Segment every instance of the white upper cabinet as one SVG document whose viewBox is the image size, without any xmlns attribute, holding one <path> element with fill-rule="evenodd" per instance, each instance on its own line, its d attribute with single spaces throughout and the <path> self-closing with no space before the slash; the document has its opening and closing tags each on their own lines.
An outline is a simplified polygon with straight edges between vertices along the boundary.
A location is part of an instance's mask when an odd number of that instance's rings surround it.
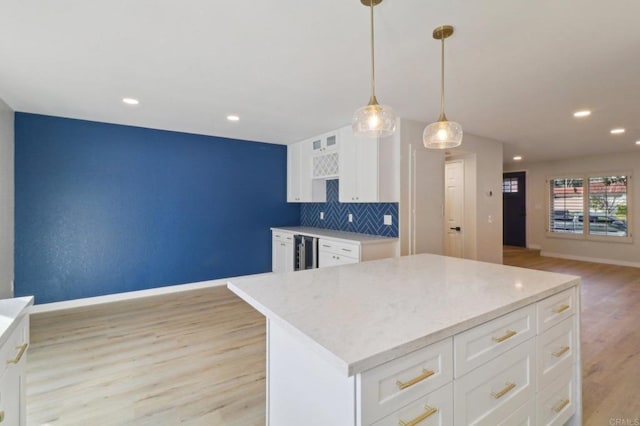
<svg viewBox="0 0 640 426">
<path fill-rule="evenodd" d="M 287 146 L 287 202 L 322 202 L 326 201 L 326 193 L 325 182 L 312 179 L 312 173 L 313 159 L 311 146 L 311 139 Z"/>
<path fill-rule="evenodd" d="M 312 150 L 315 155 L 327 152 L 337 151 L 339 138 L 337 131 L 333 131 L 311 139 Z"/>
<path fill-rule="evenodd" d="M 340 129 L 339 160 L 340 175 L 339 196 L 339 201 L 344 203 L 363 202 L 371 203 L 380 202 L 399 202 L 399 166 L 398 162 L 399 150 L 398 138 L 392 136 L 381 139 L 374 139 L 354 136 L 350 125 Z"/>
</svg>

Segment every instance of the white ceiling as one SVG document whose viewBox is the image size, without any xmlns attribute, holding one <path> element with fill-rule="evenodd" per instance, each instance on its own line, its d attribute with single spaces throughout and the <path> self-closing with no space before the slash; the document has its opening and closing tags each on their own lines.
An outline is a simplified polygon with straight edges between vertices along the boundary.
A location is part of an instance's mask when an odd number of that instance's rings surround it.
<svg viewBox="0 0 640 426">
<path fill-rule="evenodd" d="M 241 0 L 74 0 L 0 0 L 0 97 L 16 111 L 29 112 L 285 144 L 348 124 L 355 109 L 367 103 L 369 95 L 369 15 L 359 0 L 275 0 L 268 2 Z M 440 0 L 386 0 L 376 8 L 377 99 L 393 107 L 401 117 L 427 122 L 437 119 L 439 106 L 439 43 L 431 38 L 432 29 L 441 24 L 453 24 L 457 32 L 447 42 L 447 115 L 467 132 L 505 142 L 505 160 L 519 153 L 529 161 L 613 152 L 639 151 L 634 142 L 640 139 L 640 0 Z M 574 109 L 592 108 L 592 117 L 580 121 L 571 116 Z M 127 95 L 141 100 L 138 107 L 126 106 L 119 100 Z M 625 136 L 611 136 L 608 131 L 617 125 L 627 128 Z M 225 117 L 232 112 L 241 116 L 239 123 L 226 122 Z"/>
</svg>

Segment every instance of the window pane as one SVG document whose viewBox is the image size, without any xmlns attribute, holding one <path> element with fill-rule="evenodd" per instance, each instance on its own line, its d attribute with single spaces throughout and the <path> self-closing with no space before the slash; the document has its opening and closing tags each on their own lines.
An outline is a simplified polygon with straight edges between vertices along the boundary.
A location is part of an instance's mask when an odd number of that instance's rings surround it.
<svg viewBox="0 0 640 426">
<path fill-rule="evenodd" d="M 627 176 L 604 176 L 602 177 L 589 177 L 589 234 L 594 235 L 617 236 L 628 237 L 627 224 Z"/>
<path fill-rule="evenodd" d="M 583 222 L 579 219 L 583 216 L 584 196 L 584 180 L 581 178 L 564 178 L 562 179 L 552 179 L 550 183 L 550 199 L 549 228 L 550 232 L 560 233 L 583 234 Z"/>
</svg>

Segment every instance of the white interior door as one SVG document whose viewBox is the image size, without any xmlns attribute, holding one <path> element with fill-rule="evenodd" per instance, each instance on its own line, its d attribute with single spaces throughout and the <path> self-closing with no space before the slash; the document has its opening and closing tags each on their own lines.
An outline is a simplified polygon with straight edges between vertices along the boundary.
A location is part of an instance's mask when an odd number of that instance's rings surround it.
<svg viewBox="0 0 640 426">
<path fill-rule="evenodd" d="M 445 163 L 445 209 L 444 213 L 445 217 L 445 255 L 462 258 L 464 255 L 464 231 L 463 227 L 464 219 L 464 164 L 463 160 L 456 160 Z"/>
</svg>

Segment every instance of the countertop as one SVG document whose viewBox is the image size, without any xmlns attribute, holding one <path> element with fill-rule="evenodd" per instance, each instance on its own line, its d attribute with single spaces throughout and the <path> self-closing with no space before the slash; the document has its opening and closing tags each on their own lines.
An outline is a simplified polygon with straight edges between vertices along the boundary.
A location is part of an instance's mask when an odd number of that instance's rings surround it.
<svg viewBox="0 0 640 426">
<path fill-rule="evenodd" d="M 358 233 L 311 227 L 273 227 L 270 229 L 276 231 L 278 230 L 315 237 L 322 238 L 345 240 L 360 244 L 370 244 L 390 242 L 399 240 L 396 238 L 380 236 Z"/>
<path fill-rule="evenodd" d="M 0 347 L 4 344 L 16 326 L 20 318 L 28 313 L 28 309 L 33 303 L 34 298 L 30 296 L 28 297 L 24 297 L 0 300 Z"/>
<path fill-rule="evenodd" d="M 230 289 L 268 318 L 290 331 L 315 352 L 333 364 L 346 375 L 351 376 L 391 360 L 579 284 L 580 277 L 428 254 L 421 254 L 320 269 L 233 279 L 227 284 Z"/>
</svg>

